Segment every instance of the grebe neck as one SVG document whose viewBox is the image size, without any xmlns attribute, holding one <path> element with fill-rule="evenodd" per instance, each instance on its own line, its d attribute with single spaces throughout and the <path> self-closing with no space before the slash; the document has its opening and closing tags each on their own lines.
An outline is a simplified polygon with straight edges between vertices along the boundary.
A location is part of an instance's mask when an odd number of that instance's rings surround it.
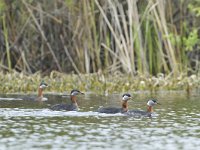
<svg viewBox="0 0 200 150">
<path fill-rule="evenodd" d="M 128 110 L 128 105 L 127 101 L 122 101 L 122 108 L 123 112 L 127 112 Z"/>
<path fill-rule="evenodd" d="M 71 95 L 71 101 L 74 105 L 75 104 L 77 103 L 76 99 L 77 101 L 76 96 L 72 95 Z"/>
<path fill-rule="evenodd" d="M 38 97 L 43 97 L 43 89 L 42 88 L 38 88 Z"/>
<path fill-rule="evenodd" d="M 153 112 L 153 107 L 151 106 L 147 106 L 147 112 Z"/>
</svg>

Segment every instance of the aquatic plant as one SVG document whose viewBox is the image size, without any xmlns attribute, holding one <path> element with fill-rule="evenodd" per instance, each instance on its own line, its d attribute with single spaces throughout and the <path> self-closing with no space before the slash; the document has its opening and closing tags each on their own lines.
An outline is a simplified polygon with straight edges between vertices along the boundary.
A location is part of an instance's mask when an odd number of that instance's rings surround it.
<svg viewBox="0 0 200 150">
<path fill-rule="evenodd" d="M 159 73 L 167 75 L 171 74 L 175 76 L 185 73 L 189 71 L 193 74 L 198 73 L 199 67 L 199 38 L 198 33 L 199 21 L 199 15 L 198 0 L 193 1 L 153 0 L 144 1 L 124 0 L 119 1 L 105 0 L 92 0 L 76 1 L 72 0 L 58 1 L 49 0 L 37 1 L 16 0 L 10 1 L 0 0 L 0 22 L 1 26 L 0 47 L 0 54 L 1 60 L 0 65 L 0 69 L 6 71 L 13 69 L 19 72 L 23 72 L 26 74 L 31 74 L 40 71 L 44 74 L 48 74 L 55 70 L 60 72 L 81 74 L 86 73 L 94 73 L 101 71 L 105 74 L 115 74 L 118 72 L 128 75 L 134 76 L 140 74 L 155 76 Z M 198 57 L 192 57 L 194 52 Z"/>
<path fill-rule="evenodd" d="M 141 91 L 149 91 L 153 92 L 169 90 L 182 90 L 188 92 L 195 90 L 200 90 L 200 77 L 195 75 L 187 76 L 187 74 L 181 74 L 176 78 L 172 75 L 165 76 L 164 74 L 159 74 L 156 76 L 150 76 L 146 77 L 145 75 L 139 75 L 133 78 L 129 76 L 122 74 L 115 74 L 115 76 L 109 75 L 105 75 L 96 73 L 92 74 L 83 74 L 79 75 L 73 74 L 66 74 L 55 71 L 52 71 L 49 76 L 42 76 L 39 72 L 31 75 L 26 75 L 22 73 L 15 72 L 11 73 L 0 73 L 0 93 L 37 93 L 38 84 L 43 80 L 49 84 L 49 88 L 45 89 L 45 93 L 51 92 L 62 93 L 67 91 L 71 91 L 71 89 L 79 89 L 82 91 L 87 91 L 105 95 L 117 92 L 118 93 L 130 91 L 130 92 Z"/>
</svg>

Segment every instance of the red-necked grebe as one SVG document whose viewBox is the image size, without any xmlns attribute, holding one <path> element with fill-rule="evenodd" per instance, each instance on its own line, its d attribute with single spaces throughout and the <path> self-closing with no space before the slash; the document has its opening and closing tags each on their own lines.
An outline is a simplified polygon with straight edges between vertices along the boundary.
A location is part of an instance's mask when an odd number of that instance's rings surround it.
<svg viewBox="0 0 200 150">
<path fill-rule="evenodd" d="M 107 108 L 103 107 L 100 107 L 98 110 L 99 113 L 116 114 L 114 113 L 124 113 L 128 111 L 128 100 L 132 99 L 131 98 L 131 95 L 127 93 L 125 94 L 123 94 L 121 102 L 122 102 L 122 104 L 121 108 L 111 107 L 105 107 Z"/>
<path fill-rule="evenodd" d="M 43 81 L 42 81 L 39 86 L 38 89 L 38 95 L 36 97 L 32 96 L 31 97 L 27 96 L 26 96 L 21 99 L 25 100 L 40 101 L 45 101 L 49 100 L 45 97 L 43 97 L 43 90 L 48 87 L 48 84 Z"/>
<path fill-rule="evenodd" d="M 45 97 L 43 97 L 43 90 L 48 87 L 48 84 L 43 81 L 40 83 L 40 85 L 38 89 L 38 97 L 34 100 L 39 101 L 44 101 L 49 100 Z"/>
<path fill-rule="evenodd" d="M 78 111 L 77 96 L 77 95 L 81 94 L 85 94 L 83 93 L 78 90 L 72 90 L 70 94 L 71 104 L 57 104 L 50 107 L 51 110 L 57 111 L 61 110 L 72 111 Z"/>
<path fill-rule="evenodd" d="M 129 110 L 125 113 L 128 115 L 137 116 L 144 116 L 151 117 L 151 115 L 153 112 L 153 106 L 157 105 L 155 104 L 161 104 L 159 103 L 158 103 L 156 99 L 150 99 L 149 101 L 148 99 L 147 106 L 147 110 L 146 111 L 136 110 Z"/>
</svg>

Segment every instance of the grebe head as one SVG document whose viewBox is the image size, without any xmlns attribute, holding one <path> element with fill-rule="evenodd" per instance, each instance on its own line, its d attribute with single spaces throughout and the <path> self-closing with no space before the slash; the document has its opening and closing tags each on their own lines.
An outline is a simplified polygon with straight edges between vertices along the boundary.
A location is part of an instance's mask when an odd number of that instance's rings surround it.
<svg viewBox="0 0 200 150">
<path fill-rule="evenodd" d="M 39 84 L 41 85 L 39 87 L 40 89 L 44 89 L 49 86 L 48 85 L 48 84 L 43 81 Z"/>
<path fill-rule="evenodd" d="M 147 105 L 149 106 L 153 106 L 157 104 L 159 104 L 156 99 L 150 99 L 149 101 L 148 99 Z"/>
<path fill-rule="evenodd" d="M 78 90 L 72 90 L 70 94 L 71 96 L 75 96 L 81 94 L 85 94 L 83 93 Z"/>
<path fill-rule="evenodd" d="M 128 93 L 126 93 L 122 95 L 122 101 L 127 101 L 131 99 L 131 95 Z"/>
</svg>

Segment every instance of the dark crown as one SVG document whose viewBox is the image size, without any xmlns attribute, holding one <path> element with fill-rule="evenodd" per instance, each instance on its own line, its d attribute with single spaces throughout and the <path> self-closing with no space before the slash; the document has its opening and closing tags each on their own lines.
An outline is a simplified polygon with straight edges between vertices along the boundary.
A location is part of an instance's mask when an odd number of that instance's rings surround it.
<svg viewBox="0 0 200 150">
<path fill-rule="evenodd" d="M 126 96 L 130 97 L 132 96 L 128 93 L 126 93 L 122 95 L 122 97 Z"/>
</svg>

